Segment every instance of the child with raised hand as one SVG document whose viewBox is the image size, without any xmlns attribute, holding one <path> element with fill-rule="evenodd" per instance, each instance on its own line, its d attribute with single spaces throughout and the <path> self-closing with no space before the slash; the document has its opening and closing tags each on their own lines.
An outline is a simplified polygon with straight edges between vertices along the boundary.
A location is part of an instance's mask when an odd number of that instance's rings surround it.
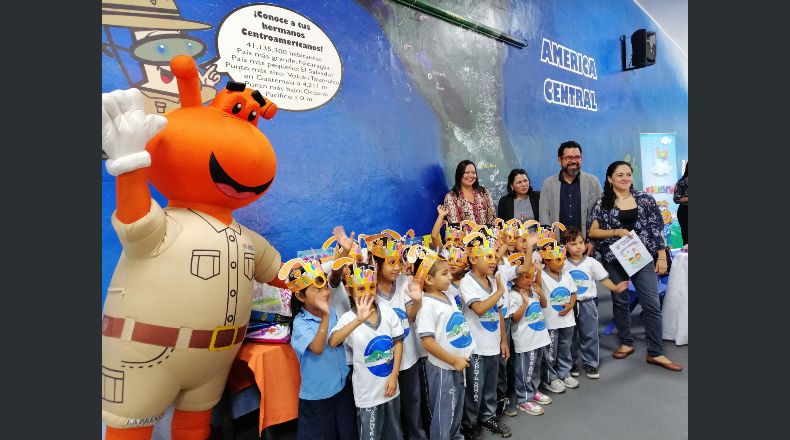
<svg viewBox="0 0 790 440">
<path fill-rule="evenodd" d="M 317 438 L 336 439 L 356 438 L 357 428 L 353 393 L 348 374 L 349 370 L 343 348 L 328 346 L 328 330 L 337 324 L 338 319 L 336 313 L 329 305 L 330 290 L 327 286 L 327 279 L 318 261 L 307 259 L 292 259 L 283 265 L 278 275 L 293 293 L 291 300 L 293 314 L 291 344 L 299 362 L 301 379 L 298 408 L 297 439 L 305 440 Z"/>
<path fill-rule="evenodd" d="M 403 328 L 397 316 L 390 307 L 384 304 L 377 305 L 375 300 L 376 282 L 376 274 L 373 267 L 363 263 L 358 265 L 351 258 L 340 258 L 333 263 L 334 270 L 345 265 L 351 265 L 351 271 L 345 278 L 346 289 L 353 298 L 352 310 L 343 314 L 330 332 L 329 345 L 334 348 L 342 344 L 350 347 L 353 359 L 353 373 L 352 378 L 354 399 L 357 410 L 358 433 L 360 439 L 377 439 L 401 440 L 400 407 L 398 380 L 402 351 Z"/>
<path fill-rule="evenodd" d="M 529 234 L 528 228 L 523 228 L 520 221 L 514 219 L 507 222 L 501 222 L 501 240 L 498 244 L 498 271 L 504 274 L 504 279 L 509 283 L 502 300 L 503 321 L 510 352 L 512 354 L 514 346 L 514 339 L 512 335 L 512 322 L 511 317 L 516 309 L 511 306 L 513 296 L 519 295 L 510 288 L 510 283 L 518 276 L 533 269 L 529 263 L 532 257 L 534 246 L 537 242 L 538 234 Z M 497 414 L 502 414 L 512 417 L 517 416 L 516 400 L 514 384 L 515 378 L 515 360 L 512 356 L 506 361 L 500 357 L 497 390 Z M 522 255 L 530 254 L 526 260 L 505 258 L 505 255 L 512 255 L 517 248 Z"/>
<path fill-rule="evenodd" d="M 572 345 L 572 361 L 571 376 L 579 376 L 578 359 L 581 357 L 586 376 L 592 379 L 596 379 L 600 377 L 598 369 L 599 363 L 599 345 L 597 295 L 596 280 L 615 293 L 621 293 L 628 289 L 628 280 L 622 281 L 616 285 L 609 279 L 609 275 L 600 262 L 585 255 L 586 247 L 584 238 L 579 230 L 569 227 L 563 235 L 562 239 L 567 251 L 567 259 L 563 269 L 563 273 L 568 273 L 574 281 L 577 288 L 575 313 L 576 321 Z"/>
<path fill-rule="evenodd" d="M 514 280 L 514 287 L 511 298 L 511 306 L 514 310 L 512 334 L 514 343 L 515 361 L 515 385 L 517 409 L 532 415 L 540 415 L 544 413 L 544 409 L 539 404 L 550 404 L 552 399 L 538 391 L 543 360 L 550 343 L 550 339 L 542 310 L 548 303 L 541 287 L 540 270 L 536 264 L 532 269 L 523 273 Z M 516 263 L 527 258 L 524 254 L 515 253 L 510 258 L 512 263 Z"/>
<path fill-rule="evenodd" d="M 400 400 L 404 434 L 410 439 L 421 440 L 428 439 L 423 426 L 420 410 L 422 398 L 421 393 L 418 359 L 422 356 L 416 335 L 411 326 L 422 303 L 422 292 L 409 292 L 410 276 L 401 273 L 401 259 L 404 246 L 399 234 L 390 230 L 384 230 L 387 232 L 366 237 L 368 252 L 376 263 L 377 287 L 375 298 L 377 304 L 384 304 L 390 307 L 398 316 L 403 329 L 403 352 L 399 376 Z"/>
<path fill-rule="evenodd" d="M 492 239 L 478 232 L 465 235 L 464 241 L 470 266 L 470 270 L 460 282 L 461 297 L 464 303 L 464 316 L 468 324 L 476 346 L 470 358 L 470 368 L 466 369 L 466 391 L 462 424 L 462 430 L 467 438 L 481 438 L 480 428 L 484 428 L 504 437 L 512 436 L 510 428 L 496 419 L 497 391 L 497 382 L 500 356 L 506 360 L 509 356 L 509 349 L 506 339 L 501 308 L 501 301 L 506 289 L 503 273 L 498 273 L 495 281 L 493 276 L 497 268 L 497 255 Z M 511 269 L 514 274 L 527 269 L 520 266 Z"/>
<path fill-rule="evenodd" d="M 441 249 L 443 245 L 440 233 L 441 228 L 443 224 L 446 224 L 444 220 L 449 212 L 447 208 L 443 204 L 437 205 L 437 217 L 431 232 L 432 244 L 433 249 L 437 250 Z"/>
<path fill-rule="evenodd" d="M 468 270 L 468 262 L 464 248 L 449 243 L 444 246 L 442 254 L 448 263 L 449 269 L 451 276 L 451 283 L 445 293 L 450 300 L 456 305 L 459 311 L 463 312 L 463 308 L 460 293 L 460 284 L 461 280 L 465 275 Z"/>
<path fill-rule="evenodd" d="M 544 307 L 544 315 L 547 325 L 551 343 L 545 366 L 543 387 L 554 393 L 564 392 L 566 388 L 575 388 L 579 386 L 579 382 L 569 374 L 572 362 L 571 349 L 575 320 L 572 311 L 576 302 L 576 294 L 577 288 L 572 278 L 567 273 L 563 273 L 562 269 L 565 263 L 565 249 L 552 240 L 544 245 L 540 251 L 544 266 L 541 276 L 543 292 L 547 295 L 548 307 Z"/>
<path fill-rule="evenodd" d="M 421 342 L 428 354 L 428 361 L 425 366 L 427 375 L 430 408 L 432 413 L 430 428 L 430 439 L 435 440 L 450 440 L 463 439 L 460 430 L 464 398 L 464 382 L 463 369 L 469 366 L 468 360 L 474 348 L 474 342 L 465 319 L 461 313 L 443 292 L 449 288 L 451 277 L 448 263 L 435 252 L 411 248 L 410 255 L 420 254 L 415 263 L 416 274 L 410 285 L 410 290 L 423 292 L 423 305 L 417 315 L 416 330 L 421 338 Z"/>
<path fill-rule="evenodd" d="M 332 265 L 333 261 L 341 258 L 348 257 L 358 263 L 364 262 L 364 254 L 360 245 L 354 238 L 355 233 L 352 231 L 350 236 L 346 235 L 345 231 L 343 226 L 337 226 L 333 228 L 333 236 L 324 242 L 322 248 L 327 249 L 332 243 L 336 243 L 333 259 L 322 264 L 322 268 L 324 272 L 329 274 L 328 279 L 328 285 L 331 291 L 330 298 L 330 305 L 337 316 L 341 316 L 345 313 L 351 310 L 351 303 L 343 281 L 343 274 L 349 270 L 347 265 L 333 270 Z M 351 368 L 352 362 L 352 357 L 350 349 L 346 346 L 343 347 L 346 354 L 347 363 Z M 349 368 L 349 382 L 352 373 L 354 369 Z"/>
</svg>

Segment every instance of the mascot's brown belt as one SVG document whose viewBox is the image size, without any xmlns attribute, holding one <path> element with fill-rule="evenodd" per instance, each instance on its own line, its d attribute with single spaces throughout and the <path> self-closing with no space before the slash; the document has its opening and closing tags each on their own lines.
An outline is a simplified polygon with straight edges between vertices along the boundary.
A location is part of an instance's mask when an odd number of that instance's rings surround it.
<svg viewBox="0 0 790 440">
<path fill-rule="evenodd" d="M 131 341 L 167 347 L 176 347 L 182 329 L 138 322 L 134 322 L 130 320 L 104 315 L 102 321 L 102 335 L 115 338 L 123 338 L 123 329 L 128 320 L 133 326 L 131 333 Z M 242 341 L 245 337 L 247 324 L 240 327 L 226 326 L 219 326 L 212 330 L 192 330 L 189 339 L 185 341 L 184 346 L 197 349 L 208 349 L 212 351 L 227 349 Z"/>
</svg>

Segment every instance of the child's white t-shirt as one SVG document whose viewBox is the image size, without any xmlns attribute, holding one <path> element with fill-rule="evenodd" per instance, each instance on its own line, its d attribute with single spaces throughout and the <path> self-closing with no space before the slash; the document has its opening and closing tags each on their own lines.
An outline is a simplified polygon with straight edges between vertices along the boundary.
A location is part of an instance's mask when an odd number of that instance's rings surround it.
<svg viewBox="0 0 790 440">
<path fill-rule="evenodd" d="M 516 266 L 511 265 L 505 258 L 503 264 L 499 264 L 497 272 L 502 274 L 502 278 L 504 282 L 508 283 L 509 286 L 511 281 L 517 277 Z M 502 297 L 501 302 L 501 307 L 504 320 L 510 318 L 515 310 L 510 307 L 511 288 L 507 286 Z"/>
<path fill-rule="evenodd" d="M 500 309 L 502 302 L 501 298 L 487 311 L 481 316 L 477 315 L 469 306 L 474 303 L 485 300 L 496 291 L 496 283 L 493 277 L 487 277 L 492 289 L 488 292 L 473 276 L 471 271 L 465 275 L 460 284 L 460 292 L 464 307 L 464 315 L 469 327 L 476 346 L 473 353 L 478 355 L 489 356 L 500 354 L 500 346 L 501 338 L 499 325 L 500 321 Z"/>
<path fill-rule="evenodd" d="M 531 351 L 550 344 L 550 338 L 538 295 L 534 293 L 532 293 L 523 317 L 519 321 L 512 324 L 511 333 L 514 345 L 514 352 L 521 353 Z M 523 302 L 522 296 L 517 291 L 512 291 L 510 306 L 514 312 L 520 308 Z"/>
<path fill-rule="evenodd" d="M 393 399 L 399 395 L 399 387 L 393 396 L 385 397 L 384 392 L 387 378 L 391 374 L 394 363 L 394 342 L 403 339 L 403 329 L 397 316 L 387 304 L 378 305 L 378 326 L 371 326 L 367 321 L 356 327 L 344 341 L 344 345 L 350 347 L 353 357 L 353 368 L 352 381 L 355 405 L 360 408 L 372 407 Z M 335 327 L 331 330 L 330 335 L 356 319 L 355 311 L 349 311 L 340 317 Z"/>
<path fill-rule="evenodd" d="M 568 259 L 563 267 L 562 272 L 568 272 L 577 287 L 577 301 L 597 297 L 597 289 L 596 282 L 601 281 L 609 277 L 609 273 L 604 268 L 601 263 L 593 258 L 584 255 L 578 264 Z"/>
<path fill-rule="evenodd" d="M 575 320 L 573 315 L 573 311 L 569 311 L 565 316 L 560 316 L 557 310 L 562 310 L 564 305 L 570 303 L 570 295 L 577 290 L 575 283 L 568 273 L 562 271 L 560 281 L 554 280 L 554 275 L 550 274 L 548 270 L 544 269 L 542 275 L 542 286 L 543 292 L 547 295 L 548 305 L 544 310 L 544 316 L 549 329 L 554 329 L 570 327 L 575 325 Z"/>
<path fill-rule="evenodd" d="M 445 301 L 424 295 L 422 307 L 417 313 L 415 326 L 418 337 L 433 336 L 439 346 L 452 355 L 468 358 L 475 348 L 475 343 L 466 320 L 455 304 L 449 300 Z M 428 361 L 440 368 L 448 370 L 455 370 L 452 366 L 429 353 L 427 353 Z"/>
<path fill-rule="evenodd" d="M 403 349 L 400 372 L 413 366 L 421 354 L 417 346 L 418 342 L 416 336 L 412 330 L 405 307 L 413 302 L 407 293 L 411 276 L 400 273 L 393 284 L 393 291 L 391 296 L 385 295 L 382 291 L 377 291 L 376 300 L 377 304 L 386 304 L 394 311 L 400 320 L 404 332 Z"/>
<path fill-rule="evenodd" d="M 461 299 L 460 292 L 460 287 L 455 285 L 451 282 L 450 286 L 444 294 L 450 299 L 451 303 L 455 305 L 462 314 L 463 312 L 463 303 Z"/>
</svg>

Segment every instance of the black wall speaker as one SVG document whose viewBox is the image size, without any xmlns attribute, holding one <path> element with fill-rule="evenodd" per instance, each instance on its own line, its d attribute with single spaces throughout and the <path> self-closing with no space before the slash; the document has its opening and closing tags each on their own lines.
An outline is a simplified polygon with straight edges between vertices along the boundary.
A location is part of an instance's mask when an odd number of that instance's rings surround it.
<svg viewBox="0 0 790 440">
<path fill-rule="evenodd" d="M 639 68 L 655 64 L 656 58 L 656 37 L 655 32 L 649 31 L 645 29 L 639 29 L 631 35 L 632 57 L 631 63 L 634 68 Z"/>
</svg>

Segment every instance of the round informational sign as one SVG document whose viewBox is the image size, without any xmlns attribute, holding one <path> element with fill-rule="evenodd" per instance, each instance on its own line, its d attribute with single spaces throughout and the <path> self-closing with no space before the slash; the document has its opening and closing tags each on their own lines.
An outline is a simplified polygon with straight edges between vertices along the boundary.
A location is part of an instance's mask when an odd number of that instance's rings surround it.
<svg viewBox="0 0 790 440">
<path fill-rule="evenodd" d="M 220 58 L 217 62 L 217 71 L 227 73 L 235 82 L 243 82 L 255 89 L 283 110 L 298 111 L 310 110 L 322 106 L 333 98 L 339 89 L 342 77 L 342 66 L 338 52 L 328 36 L 312 21 L 298 13 L 282 7 L 266 4 L 250 4 L 233 11 L 220 22 L 217 33 L 217 48 Z"/>
</svg>

